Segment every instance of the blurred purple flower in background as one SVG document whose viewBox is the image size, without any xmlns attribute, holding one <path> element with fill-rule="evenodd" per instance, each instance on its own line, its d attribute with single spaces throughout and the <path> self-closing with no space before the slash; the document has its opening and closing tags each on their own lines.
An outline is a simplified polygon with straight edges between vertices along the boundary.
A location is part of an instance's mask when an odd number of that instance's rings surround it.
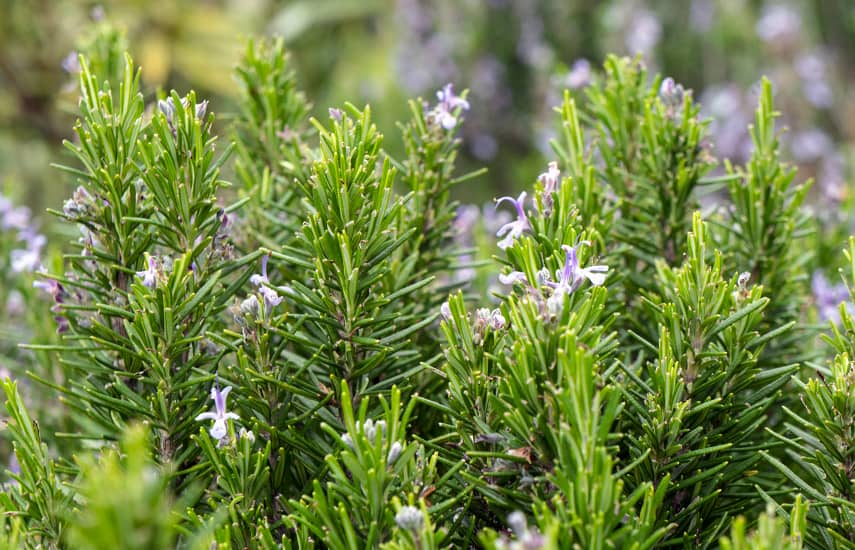
<svg viewBox="0 0 855 550">
<path fill-rule="evenodd" d="M 66 56 L 61 63 L 62 69 L 67 73 L 71 74 L 75 74 L 79 73 L 81 69 L 79 61 L 79 55 L 77 51 L 70 51 Z"/>
<path fill-rule="evenodd" d="M 792 7 L 788 5 L 780 3 L 773 3 L 765 8 L 761 16 L 756 25 L 756 32 L 761 39 L 771 45 L 778 46 L 785 45 L 794 41 L 798 38 L 802 24 L 801 18 L 797 11 Z"/>
<path fill-rule="evenodd" d="M 794 133 L 790 141 L 790 147 L 794 160 L 800 163 L 811 163 L 816 162 L 826 155 L 833 152 L 833 143 L 830 137 L 824 132 L 816 128 L 806 130 Z"/>
<path fill-rule="evenodd" d="M 634 55 L 638 54 L 649 55 L 659 42 L 662 31 L 662 26 L 659 20 L 654 13 L 646 9 L 639 9 L 632 12 L 626 27 L 625 44 L 628 52 Z"/>
<path fill-rule="evenodd" d="M 581 58 L 575 61 L 564 79 L 564 84 L 567 88 L 576 89 L 587 86 L 590 82 L 592 75 L 592 70 L 590 62 L 587 59 Z"/>
<path fill-rule="evenodd" d="M 835 324 L 839 324 L 840 320 L 840 313 L 839 308 L 841 303 L 846 302 L 846 308 L 851 313 L 855 312 L 849 299 L 849 291 L 843 283 L 831 284 L 822 272 L 816 270 L 812 277 L 811 286 L 820 321 L 830 321 Z"/>
<path fill-rule="evenodd" d="M 714 118 L 709 127 L 709 131 L 715 145 L 715 154 L 719 157 L 729 158 L 736 162 L 743 163 L 751 156 L 752 144 L 748 128 L 752 120 L 752 108 L 740 87 L 731 82 L 708 87 L 699 98 L 703 115 Z"/>
<path fill-rule="evenodd" d="M 828 80 L 828 65 L 826 56 L 822 51 L 814 50 L 800 55 L 796 60 L 794 67 L 802 82 L 802 90 L 806 98 L 815 108 L 827 108 L 831 107 L 834 99 L 832 90 Z"/>
</svg>

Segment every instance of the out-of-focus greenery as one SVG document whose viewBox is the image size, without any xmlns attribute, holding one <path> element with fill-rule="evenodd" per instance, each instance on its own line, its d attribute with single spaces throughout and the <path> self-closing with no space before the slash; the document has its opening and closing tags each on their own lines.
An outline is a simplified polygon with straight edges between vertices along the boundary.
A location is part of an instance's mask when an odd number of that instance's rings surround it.
<svg viewBox="0 0 855 550">
<path fill-rule="evenodd" d="M 8 186 L 18 187 L 18 198 L 36 207 L 55 206 L 66 193 L 63 179 L 46 167 L 70 127 L 74 81 L 61 67 L 69 52 L 88 49 L 94 35 L 113 23 L 122 33 L 144 70 L 143 81 L 146 90 L 195 87 L 199 96 L 212 99 L 217 112 L 230 112 L 237 89 L 229 71 L 237 60 L 243 37 L 256 33 L 281 34 L 292 53 L 299 78 L 319 113 L 348 99 L 385 105 L 376 115 L 379 128 L 388 133 L 407 110 L 406 97 L 430 96 L 447 81 L 470 90 L 471 111 L 464 137 L 470 164 L 487 165 L 492 172 L 480 187 L 467 186 L 465 199 L 480 202 L 518 186 L 540 167 L 554 131 L 552 110 L 559 102 L 558 89 L 585 83 L 586 61 L 597 67 L 607 52 L 641 54 L 649 65 L 695 91 L 707 114 L 728 115 L 712 132 L 721 152 L 747 158 L 748 137 L 744 124 L 750 120 L 756 82 L 762 74 L 769 76 L 778 91 L 776 101 L 792 131 L 787 150 L 809 175 L 819 176 L 817 189 L 837 199 L 850 195 L 842 183 L 855 136 L 855 108 L 850 85 L 855 63 L 855 13 L 849 0 L 773 1 L 749 0 L 615 0 L 599 2 L 588 0 L 364 0 L 181 0 L 163 3 L 128 0 L 97 3 L 81 1 L 31 2 L 3 0 L 0 38 L 0 173 Z"/>
</svg>

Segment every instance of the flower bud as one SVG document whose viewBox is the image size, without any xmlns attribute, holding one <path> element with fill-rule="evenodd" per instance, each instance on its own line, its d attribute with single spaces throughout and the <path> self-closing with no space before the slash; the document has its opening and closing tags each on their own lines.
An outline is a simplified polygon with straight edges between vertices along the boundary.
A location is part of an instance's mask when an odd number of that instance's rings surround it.
<svg viewBox="0 0 855 550">
<path fill-rule="evenodd" d="M 402 443 L 395 441 L 390 448 L 389 452 L 387 456 L 387 465 L 390 465 L 394 464 L 400 455 L 403 449 Z"/>
<path fill-rule="evenodd" d="M 241 302 L 240 307 L 240 311 L 245 315 L 249 315 L 254 316 L 258 314 L 259 310 L 259 301 L 255 294 L 251 295 Z"/>
<path fill-rule="evenodd" d="M 405 530 L 414 531 L 418 531 L 424 525 L 424 517 L 421 510 L 412 506 L 403 506 L 398 512 L 395 517 L 395 521 L 398 527 Z"/>
</svg>

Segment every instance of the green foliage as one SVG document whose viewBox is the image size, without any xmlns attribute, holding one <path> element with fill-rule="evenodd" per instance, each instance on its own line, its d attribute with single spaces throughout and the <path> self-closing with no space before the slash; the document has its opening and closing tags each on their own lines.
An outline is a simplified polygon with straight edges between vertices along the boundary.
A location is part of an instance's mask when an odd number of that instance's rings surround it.
<svg viewBox="0 0 855 550">
<path fill-rule="evenodd" d="M 668 79 L 650 78 L 639 60 L 612 58 L 582 98 L 566 93 L 557 114 L 562 132 L 552 146 L 557 158 L 513 203 L 516 217 L 500 230 L 502 255 L 483 265 L 503 283 L 488 295 L 457 272 L 476 251 L 465 250 L 452 188 L 478 173 L 455 173 L 466 101 L 444 87 L 435 106 L 411 101 L 409 121 L 401 125 L 404 156 L 376 130 L 370 107 L 330 109 L 327 123 L 312 119 L 281 41 L 248 42 L 237 72 L 239 112 L 228 130 L 236 146 L 221 149 L 207 102 L 173 92 L 145 103 L 136 69 L 126 57 L 119 91 L 83 57 L 77 142 L 67 144 L 78 165 L 63 168 L 80 186 L 58 217 L 82 230 L 83 238 L 38 283 L 52 295 L 61 341 L 30 346 L 42 359 L 54 353 L 62 376 L 30 374 L 70 412 L 62 433 L 43 438 L 13 383 L 7 382 L 8 435 L 21 464 L 0 504 L 7 515 L 0 540 L 29 547 L 417 548 L 462 547 L 508 548 L 801 547 L 851 547 L 850 393 L 855 319 L 842 305 L 843 324 L 827 338 L 838 356 L 814 381 L 797 376 L 810 345 L 799 340 L 805 257 L 797 248 L 804 234 L 803 193 L 778 157 L 771 88 L 764 83 L 754 131 L 756 151 L 748 165 L 716 178 L 706 176 L 715 164 L 692 93 Z M 726 184 L 733 208 L 699 213 L 699 186 Z M 763 501 L 781 501 L 777 519 L 761 514 Z M 121 41 L 104 39 L 103 59 L 114 59 Z M 221 177 L 235 167 L 236 191 Z M 781 405 L 803 399 L 806 413 Z M 221 196 L 233 193 L 238 202 L 222 207 Z M 849 256 L 855 278 L 855 238 Z M 781 396 L 792 380 L 794 397 Z"/>
<path fill-rule="evenodd" d="M 130 420 L 146 420 L 157 430 L 158 460 L 185 465 L 199 453 L 195 445 L 188 446 L 194 418 L 206 396 L 205 375 L 214 369 L 219 358 L 206 339 L 206 332 L 222 325 L 218 317 L 232 291 L 220 278 L 240 264 L 230 263 L 231 250 L 226 240 L 228 216 L 216 201 L 216 192 L 225 185 L 218 173 L 228 154 L 215 158 L 215 140 L 211 134 L 213 115 L 206 116 L 207 102 L 197 103 L 193 93 L 182 99 L 175 93 L 160 102 L 152 119 L 144 117 L 138 74 L 127 57 L 123 81 L 116 95 L 108 87 L 102 90 L 83 59 L 81 75 L 81 118 L 76 127 L 80 142 L 68 145 L 83 168 L 64 168 L 82 184 L 60 215 L 79 226 L 85 235 L 78 247 L 81 252 L 65 256 L 71 269 L 63 276 L 47 275 L 62 287 L 55 297 L 70 329 L 61 348 L 70 384 L 60 390 L 89 438 L 116 439 Z"/>
<path fill-rule="evenodd" d="M 749 272 L 752 281 L 763 286 L 765 295 L 770 298 L 767 327 L 794 325 L 801 315 L 799 302 L 786 298 L 804 291 L 807 267 L 812 254 L 798 245 L 810 231 L 809 217 L 800 210 L 810 188 L 810 182 L 795 184 L 796 170 L 780 161 L 779 142 L 774 119 L 779 115 L 774 111 L 771 82 L 763 79 L 760 98 L 751 133 L 754 149 L 751 157 L 744 169 L 735 169 L 728 164 L 729 179 L 727 184 L 732 206 L 726 225 L 728 230 L 721 246 L 731 257 L 730 262 L 736 270 Z M 804 329 L 794 330 L 790 327 L 769 344 L 768 352 L 764 354 L 763 363 L 772 367 L 786 365 L 805 358 L 800 353 L 799 341 L 807 336 Z"/>
<path fill-rule="evenodd" d="M 746 519 L 741 516 L 736 519 L 733 524 L 730 537 L 723 537 L 720 541 L 721 549 L 726 550 L 801 550 L 803 546 L 803 538 L 806 526 L 805 519 L 809 506 L 801 501 L 798 496 L 790 516 L 790 533 L 786 532 L 786 525 L 782 517 L 775 517 L 771 506 L 767 507 L 767 512 L 759 517 L 756 531 L 750 534 L 746 534 Z"/>
<path fill-rule="evenodd" d="M 824 338 L 836 354 L 828 366 L 817 366 L 817 377 L 806 382 L 794 377 L 793 382 L 799 391 L 802 406 L 784 409 L 786 417 L 783 433 L 775 435 L 786 445 L 787 455 L 783 460 L 771 455 L 765 455 L 767 460 L 813 502 L 807 517 L 813 528 L 807 531 L 806 543 L 809 548 L 853 548 L 852 538 L 855 534 L 855 506 L 850 472 L 855 451 L 855 441 L 852 426 L 855 421 L 855 369 L 850 358 L 855 342 L 855 319 L 850 309 L 843 303 L 840 307 L 842 329 L 833 326 L 832 334 Z M 852 282 L 855 278 L 855 238 L 850 238 L 848 248 L 845 252 L 849 265 L 847 284 L 852 292 Z"/>
<path fill-rule="evenodd" d="M 707 264 L 709 237 L 700 216 L 696 212 L 689 237 L 689 252 L 683 266 L 677 270 L 660 261 L 658 268 L 660 294 L 645 301 L 652 317 L 661 328 L 657 358 L 637 374 L 637 386 L 627 393 L 629 434 L 628 441 L 630 458 L 642 461 L 632 476 L 640 480 L 656 479 L 667 474 L 672 479 L 668 497 L 672 518 L 677 524 L 676 535 L 696 544 L 715 539 L 733 511 L 747 513 L 753 505 L 749 489 L 743 486 L 761 458 L 757 450 L 769 444 L 755 435 L 766 420 L 766 412 L 771 408 L 795 367 L 760 370 L 756 364 L 764 345 L 773 336 L 759 331 L 763 311 L 770 301 L 762 296 L 762 288 L 749 286 L 735 276 L 728 280 L 722 273 L 720 254 L 715 254 L 713 265 Z"/>
<path fill-rule="evenodd" d="M 21 539 L 29 547 L 35 546 L 36 541 L 45 541 L 54 547 L 64 536 L 67 526 L 65 514 L 71 505 L 73 495 L 66 490 L 58 473 L 56 463 L 50 458 L 47 447 L 41 440 L 38 423 L 33 420 L 22 401 L 15 383 L 7 379 L 2 382 L 6 398 L 5 407 L 9 420 L 6 428 L 10 431 L 15 455 L 20 466 L 20 473 L 13 474 L 15 485 L 8 487 L 0 499 L 0 503 L 5 513 L 20 518 L 19 522 L 11 522 L 9 537 Z"/>
<path fill-rule="evenodd" d="M 369 403 L 368 398 L 362 401 L 358 411 L 354 410 L 347 384 L 342 382 L 342 413 L 346 431 L 341 435 L 328 425 L 322 427 L 329 435 L 339 440 L 339 451 L 326 457 L 329 480 L 323 484 L 317 478 L 313 484 L 313 492 L 300 502 L 292 501 L 293 514 L 288 520 L 296 527 L 306 529 L 326 546 L 334 549 L 372 547 L 387 539 L 394 528 L 404 529 L 395 508 L 392 498 L 423 494 L 437 482 L 437 456 L 426 457 L 424 448 L 414 443 L 406 443 L 406 429 L 416 401 L 412 401 L 404 408 L 401 402 L 401 392 L 394 386 L 390 393 L 390 401 L 380 398 L 383 414 L 376 419 L 368 417 Z M 454 501 L 434 504 L 431 509 L 446 513 Z M 422 524 L 429 510 L 421 508 Z"/>
<path fill-rule="evenodd" d="M 238 105 L 241 111 L 234 124 L 233 138 L 236 144 L 237 156 L 235 170 L 241 185 L 241 194 L 249 199 L 244 211 L 243 244 L 248 249 L 259 242 L 273 248 L 279 243 L 290 243 L 297 228 L 293 218 L 298 215 L 294 210 L 294 201 L 299 197 L 293 180 L 305 181 L 309 178 L 313 154 L 308 142 L 311 134 L 307 116 L 311 106 L 297 87 L 295 75 L 281 39 L 266 41 L 248 40 L 244 54 L 234 73 L 239 86 Z"/>
<path fill-rule="evenodd" d="M 91 457 L 85 457 L 80 465 L 81 481 L 75 485 L 83 508 L 71 510 L 67 519 L 70 527 L 68 540 L 70 547 L 93 550 L 121 547 L 130 549 L 167 548 L 173 546 L 176 535 L 175 519 L 172 514 L 173 503 L 168 492 L 168 478 L 160 473 L 149 455 L 148 434 L 142 426 L 135 426 L 128 431 L 123 440 L 120 453 L 114 450 L 106 450 L 97 462 Z"/>
</svg>

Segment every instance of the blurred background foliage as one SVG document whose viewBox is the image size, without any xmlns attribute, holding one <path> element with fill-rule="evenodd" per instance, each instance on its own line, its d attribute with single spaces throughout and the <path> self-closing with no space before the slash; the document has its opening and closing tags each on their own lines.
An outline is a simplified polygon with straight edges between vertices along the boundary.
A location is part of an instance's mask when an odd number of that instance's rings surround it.
<svg viewBox="0 0 855 550">
<path fill-rule="evenodd" d="M 706 113 L 721 118 L 711 130 L 718 157 L 747 158 L 749 145 L 747 127 L 755 100 L 755 84 L 764 73 L 771 78 L 789 132 L 785 150 L 802 168 L 800 177 L 816 176 L 815 193 L 839 205 L 851 194 L 846 184 L 855 133 L 855 38 L 855 11 L 850 0 L 610 0 L 245 0 L 109 1 L 97 3 L 74 0 L 2 0 L 0 31 L 0 172 L 7 192 L 38 211 L 59 205 L 69 191 L 67 180 L 48 165 L 60 158 L 60 140 L 70 137 L 76 99 L 71 52 L 92 48 L 96 35 L 115 32 L 143 68 L 143 82 L 152 99 L 158 90 L 195 89 L 200 97 L 209 98 L 221 121 L 228 119 L 236 87 L 230 73 L 246 36 L 275 33 L 285 37 L 302 85 L 319 113 L 344 101 L 374 104 L 380 130 L 396 133 L 395 122 L 406 114 L 406 97 L 428 97 L 448 81 L 470 90 L 471 109 L 464 130 L 466 169 L 486 164 L 491 172 L 477 184 L 461 187 L 462 201 L 481 202 L 529 183 L 549 156 L 548 141 L 554 132 L 552 111 L 565 87 L 581 88 L 607 53 L 640 54 L 649 66 L 694 90 Z M 819 209 L 830 217 L 840 209 Z"/>
</svg>

